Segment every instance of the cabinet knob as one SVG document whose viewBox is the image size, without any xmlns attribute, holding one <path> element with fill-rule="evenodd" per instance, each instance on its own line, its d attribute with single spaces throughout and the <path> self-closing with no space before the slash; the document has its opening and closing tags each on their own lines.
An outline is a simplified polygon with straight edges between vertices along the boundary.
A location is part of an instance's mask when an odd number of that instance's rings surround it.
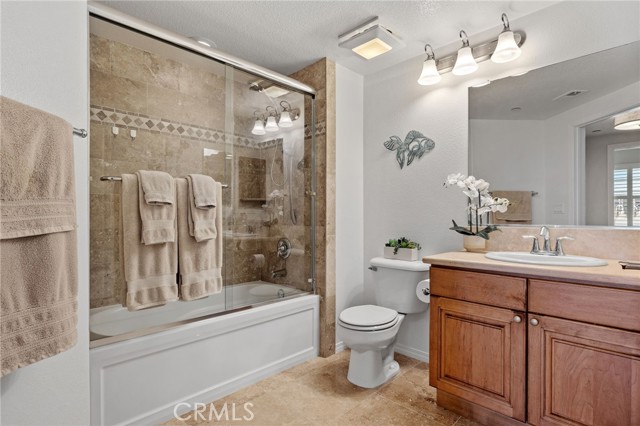
<svg viewBox="0 0 640 426">
<path fill-rule="evenodd" d="M 517 323 L 521 323 L 522 322 L 522 318 L 520 316 L 516 315 L 515 317 L 514 315 L 513 322 Z"/>
<path fill-rule="evenodd" d="M 532 326 L 536 326 L 540 323 L 539 322 L 536 318 L 532 318 L 530 321 L 530 323 Z"/>
</svg>

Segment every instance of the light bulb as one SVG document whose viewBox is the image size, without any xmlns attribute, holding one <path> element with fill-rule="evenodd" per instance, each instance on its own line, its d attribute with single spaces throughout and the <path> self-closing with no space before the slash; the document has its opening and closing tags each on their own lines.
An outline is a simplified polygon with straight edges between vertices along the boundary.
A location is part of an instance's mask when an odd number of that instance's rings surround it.
<svg viewBox="0 0 640 426">
<path fill-rule="evenodd" d="M 420 76 L 417 82 L 421 85 L 432 85 L 437 83 L 441 80 L 441 76 L 438 72 L 435 59 L 431 58 L 424 61 L 422 71 Z"/>
<path fill-rule="evenodd" d="M 491 56 L 491 60 L 495 63 L 504 63 L 517 59 L 521 54 L 521 50 L 518 46 L 515 40 L 514 33 L 509 30 L 507 31 L 503 31 L 499 36 L 497 45 L 494 52 Z"/>
<path fill-rule="evenodd" d="M 264 125 L 261 119 L 257 118 L 255 122 L 252 130 L 251 133 L 255 135 L 263 135 L 266 133 Z"/>
<path fill-rule="evenodd" d="M 452 73 L 455 75 L 466 75 L 474 72 L 478 69 L 478 65 L 475 60 L 473 56 L 471 48 L 468 46 L 463 46 L 458 52 L 457 57 Z"/>
<path fill-rule="evenodd" d="M 280 119 L 278 123 L 280 127 L 291 127 L 294 125 L 293 124 L 289 111 L 283 111 L 281 114 Z"/>
<path fill-rule="evenodd" d="M 275 132 L 279 130 L 278 123 L 277 125 L 276 120 L 274 116 L 269 116 L 267 119 L 266 125 L 265 126 L 265 130 L 268 132 Z"/>
</svg>

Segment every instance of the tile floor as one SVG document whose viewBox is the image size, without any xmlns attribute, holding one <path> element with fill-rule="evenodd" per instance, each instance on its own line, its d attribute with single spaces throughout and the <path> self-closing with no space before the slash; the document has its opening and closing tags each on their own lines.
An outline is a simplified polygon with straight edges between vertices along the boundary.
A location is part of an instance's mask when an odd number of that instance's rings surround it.
<svg viewBox="0 0 640 426">
<path fill-rule="evenodd" d="M 396 359 L 401 367 L 401 372 L 391 381 L 376 389 L 364 389 L 351 384 L 347 379 L 349 351 L 345 350 L 328 358 L 317 358 L 262 381 L 212 403 L 216 409 L 209 422 L 210 405 L 203 412 L 205 418 L 194 419 L 193 412 L 183 414 L 190 417 L 186 422 L 174 419 L 164 424 L 173 426 L 196 425 L 235 425 L 278 426 L 282 425 L 301 426 L 366 426 L 389 425 L 408 426 L 416 425 L 427 426 L 481 426 L 476 423 L 435 405 L 436 390 L 428 385 L 428 364 L 396 353 Z M 253 404 L 249 409 L 254 417 L 250 420 L 241 419 L 252 415 L 242 405 L 249 402 Z M 236 409 L 236 421 L 231 412 L 234 402 Z M 216 411 L 221 416 L 219 421 L 215 416 Z M 225 402 L 228 412 L 223 413 Z"/>
</svg>

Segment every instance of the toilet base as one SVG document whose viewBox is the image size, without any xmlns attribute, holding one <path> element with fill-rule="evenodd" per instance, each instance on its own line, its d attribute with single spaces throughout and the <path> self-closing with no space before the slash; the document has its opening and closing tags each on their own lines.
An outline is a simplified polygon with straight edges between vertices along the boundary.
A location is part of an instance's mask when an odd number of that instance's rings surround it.
<svg viewBox="0 0 640 426">
<path fill-rule="evenodd" d="M 361 352 L 353 349 L 351 351 L 348 374 L 347 378 L 351 383 L 364 388 L 375 388 L 385 383 L 397 375 L 400 371 L 399 365 L 394 359 L 394 351 L 392 347 L 385 350 L 369 350 Z"/>
</svg>

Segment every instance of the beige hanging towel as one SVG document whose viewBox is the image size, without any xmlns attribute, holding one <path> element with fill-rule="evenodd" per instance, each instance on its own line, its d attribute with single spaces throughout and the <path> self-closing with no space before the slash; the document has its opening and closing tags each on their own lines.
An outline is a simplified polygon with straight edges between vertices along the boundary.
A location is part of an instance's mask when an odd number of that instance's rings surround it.
<svg viewBox="0 0 640 426">
<path fill-rule="evenodd" d="M 490 191 L 493 197 L 505 198 L 509 200 L 508 210 L 504 213 L 498 212 L 493 213 L 493 224 L 532 224 L 532 195 L 531 191 Z"/>
<path fill-rule="evenodd" d="M 60 118 L 4 97 L 0 97 L 0 271 L 0 360 L 2 377 L 15 370 L 64 351 L 74 346 L 77 338 L 77 269 L 74 168 L 72 126 Z"/>
<path fill-rule="evenodd" d="M 222 290 L 222 281 L 221 270 L 223 257 L 222 256 L 223 247 L 221 233 L 217 238 L 198 242 L 188 233 L 188 225 L 190 212 L 188 207 L 190 202 L 187 179 L 181 178 L 176 180 L 178 207 L 178 240 L 180 288 L 181 298 L 185 300 L 194 300 L 218 293 Z M 216 205 L 221 207 L 221 184 L 216 182 Z M 222 214 L 217 214 L 215 220 L 215 228 L 222 229 Z"/>
<path fill-rule="evenodd" d="M 124 273 L 125 283 L 123 304 L 128 310 L 133 311 L 163 305 L 170 301 L 175 301 L 178 297 L 176 277 L 177 271 L 177 242 L 147 245 L 141 243 L 140 238 L 142 227 L 139 205 L 140 189 L 137 175 L 132 174 L 122 174 L 121 217 L 121 257 Z M 171 206 L 175 218 L 176 202 Z"/>
<path fill-rule="evenodd" d="M 175 218 L 176 209 L 175 202 L 175 183 L 173 177 L 166 172 L 156 171 L 140 171 L 136 172 L 138 178 L 139 202 L 140 217 L 142 221 L 141 242 L 146 245 L 159 244 L 176 241 L 175 236 Z"/>
<path fill-rule="evenodd" d="M 217 211 L 216 204 L 221 204 L 217 202 L 217 194 L 221 194 L 221 186 L 214 181 L 210 176 L 191 174 L 186 177 L 188 189 L 188 227 L 189 235 L 193 237 L 198 242 L 215 239 L 217 235 L 216 223 Z"/>
</svg>

